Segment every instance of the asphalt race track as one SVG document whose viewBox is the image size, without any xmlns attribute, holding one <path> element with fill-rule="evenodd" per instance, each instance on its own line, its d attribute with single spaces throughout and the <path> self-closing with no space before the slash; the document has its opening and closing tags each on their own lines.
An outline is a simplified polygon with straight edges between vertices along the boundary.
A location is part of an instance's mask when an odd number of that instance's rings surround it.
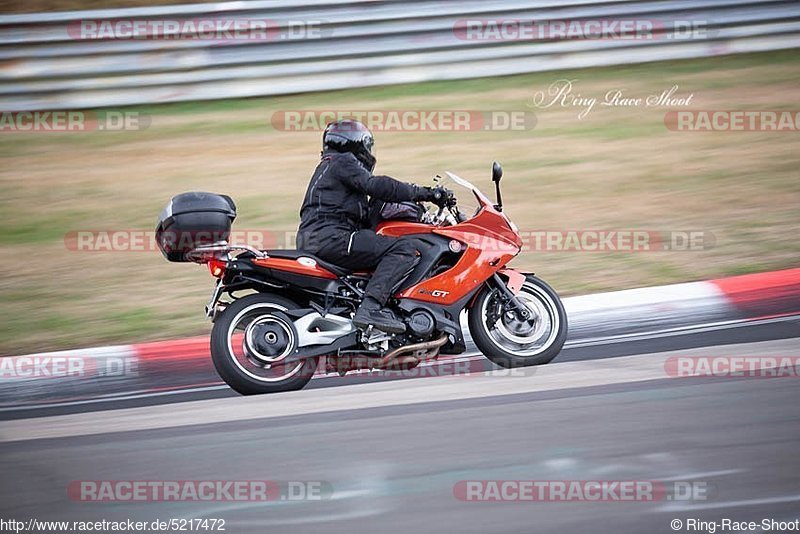
<svg viewBox="0 0 800 534">
<path fill-rule="evenodd" d="M 240 397 L 218 386 L 159 394 L 138 394 L 97 402 L 0 412 L 0 459 L 3 475 L 0 502 L 3 517 L 60 521 L 224 519 L 226 532 L 654 532 L 673 532 L 671 521 L 678 519 L 684 532 L 690 521 L 793 521 L 800 518 L 800 402 L 798 376 L 674 378 L 667 370 L 673 357 L 800 357 L 800 317 L 790 317 L 727 327 L 698 329 L 668 336 L 626 338 L 594 345 L 571 346 L 551 365 L 517 372 L 499 371 L 391 380 L 357 376 L 314 380 L 306 391 L 259 397 Z M 318 498 L 201 502 L 82 502 L 70 489 L 72 481 L 157 481 L 293 481 L 324 489 Z M 464 499 L 464 481 L 648 481 L 668 491 L 651 499 L 492 502 Z M 677 486 L 701 490 L 691 498 L 670 493 Z"/>
</svg>

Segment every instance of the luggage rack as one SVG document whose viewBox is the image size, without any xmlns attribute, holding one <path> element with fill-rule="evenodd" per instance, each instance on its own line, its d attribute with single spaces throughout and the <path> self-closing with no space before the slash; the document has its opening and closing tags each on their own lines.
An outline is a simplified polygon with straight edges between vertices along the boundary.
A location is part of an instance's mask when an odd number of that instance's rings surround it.
<svg viewBox="0 0 800 534">
<path fill-rule="evenodd" d="M 226 241 L 221 241 L 212 244 L 199 246 L 191 250 L 185 254 L 186 260 L 197 263 L 206 263 L 211 260 L 216 259 L 220 259 L 222 255 L 228 256 L 230 252 L 237 251 L 244 251 L 249 252 L 258 258 L 267 258 L 268 254 L 249 245 L 244 245 L 230 244 Z"/>
</svg>

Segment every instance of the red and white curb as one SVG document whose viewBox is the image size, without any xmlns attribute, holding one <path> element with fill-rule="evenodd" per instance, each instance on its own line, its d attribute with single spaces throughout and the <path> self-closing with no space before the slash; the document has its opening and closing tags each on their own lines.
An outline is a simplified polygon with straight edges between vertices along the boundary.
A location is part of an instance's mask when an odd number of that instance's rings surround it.
<svg viewBox="0 0 800 534">
<path fill-rule="evenodd" d="M 571 340 L 584 340 L 682 328 L 727 321 L 759 319 L 800 312 L 800 268 L 738 276 L 713 280 L 627 290 L 567 298 L 564 302 L 568 312 Z"/>
<path fill-rule="evenodd" d="M 712 280 L 564 298 L 571 328 L 568 344 L 577 345 L 621 337 L 680 330 L 696 326 L 766 318 L 800 313 L 800 268 Z M 184 339 L 64 351 L 0 358 L 0 408 L 56 399 L 63 401 L 91 398 L 114 397 L 120 394 L 174 389 L 180 387 L 201 387 L 220 383 L 210 359 L 208 336 Z M 465 327 L 469 347 L 474 348 Z"/>
</svg>

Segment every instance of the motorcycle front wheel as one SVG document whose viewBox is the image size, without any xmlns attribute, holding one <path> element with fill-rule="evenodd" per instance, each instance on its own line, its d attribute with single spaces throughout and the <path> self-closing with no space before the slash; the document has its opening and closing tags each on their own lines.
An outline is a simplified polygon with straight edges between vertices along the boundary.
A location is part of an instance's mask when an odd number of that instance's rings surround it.
<svg viewBox="0 0 800 534">
<path fill-rule="evenodd" d="M 528 318 L 521 318 L 514 310 L 506 310 L 501 294 L 496 288 L 486 287 L 481 291 L 469 312 L 468 319 L 469 330 L 478 349 L 494 363 L 505 368 L 513 368 L 540 365 L 548 363 L 559 354 L 566 340 L 568 328 L 566 312 L 560 298 L 550 286 L 537 277 L 529 275 L 517 297 L 518 301 L 528 309 Z"/>
<path fill-rule="evenodd" d="M 286 298 L 268 293 L 258 293 L 238 299 L 228 306 L 215 321 L 211 336 L 211 354 L 214 365 L 219 375 L 231 388 L 244 395 L 272 393 L 302 389 L 311 379 L 317 367 L 318 358 L 309 358 L 288 363 L 284 361 L 289 355 L 294 354 L 298 343 L 298 334 L 291 319 L 282 312 L 298 308 L 297 304 Z"/>
</svg>

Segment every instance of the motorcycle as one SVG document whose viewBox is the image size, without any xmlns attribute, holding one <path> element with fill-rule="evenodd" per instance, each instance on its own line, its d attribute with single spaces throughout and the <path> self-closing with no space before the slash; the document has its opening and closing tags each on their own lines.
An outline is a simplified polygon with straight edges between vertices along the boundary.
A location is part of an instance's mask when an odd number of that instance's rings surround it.
<svg viewBox="0 0 800 534">
<path fill-rule="evenodd" d="M 563 305 L 555 291 L 536 275 L 507 267 L 509 262 L 522 251 L 519 230 L 503 211 L 500 183 L 504 171 L 496 161 L 492 170 L 497 202 L 492 202 L 472 184 L 454 174 L 446 173 L 453 186 L 470 192 L 477 204 L 471 216 L 465 214 L 455 195 L 415 220 L 383 220 L 375 231 L 386 236 L 412 236 L 422 245 L 417 263 L 395 287 L 389 305 L 406 326 L 406 332 L 392 335 L 370 327 L 364 331 L 355 328 L 351 319 L 363 297 L 370 272 L 350 272 L 301 250 L 262 250 L 226 242 L 237 211 L 231 197 L 206 193 L 189 193 L 175 197 L 162 213 L 156 232 L 157 243 L 169 261 L 204 263 L 217 281 L 205 313 L 213 322 L 210 344 L 213 364 L 224 381 L 240 394 L 260 394 L 301 389 L 309 382 L 323 357 L 326 371 L 343 374 L 359 370 L 407 370 L 445 354 L 459 354 L 467 350 L 459 318 L 466 312 L 469 331 L 478 349 L 497 366 L 511 368 L 546 364 L 558 355 L 567 337 L 567 318 Z"/>
</svg>

